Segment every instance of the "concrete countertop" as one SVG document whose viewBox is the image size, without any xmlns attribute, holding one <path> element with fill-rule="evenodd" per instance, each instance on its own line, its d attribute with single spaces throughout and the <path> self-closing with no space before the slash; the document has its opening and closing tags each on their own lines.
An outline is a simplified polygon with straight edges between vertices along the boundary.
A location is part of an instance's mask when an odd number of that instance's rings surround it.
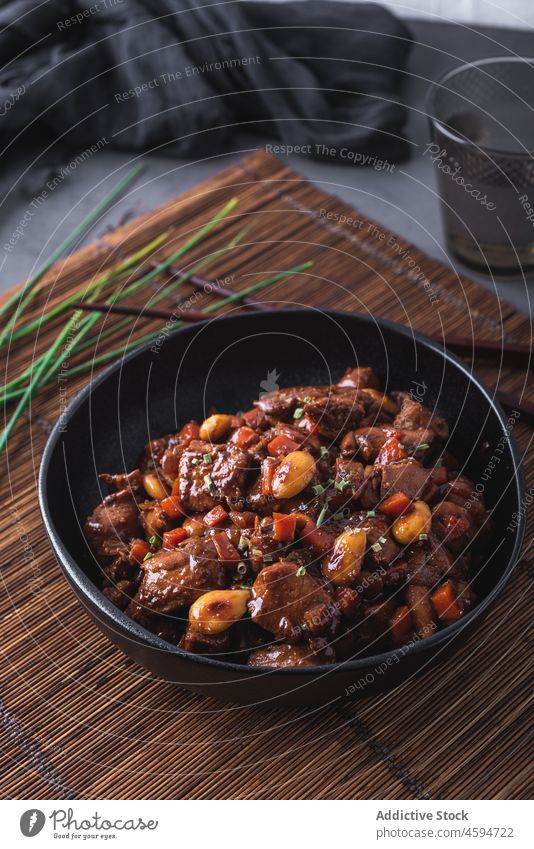
<svg viewBox="0 0 534 849">
<path fill-rule="evenodd" d="M 407 135 L 412 144 L 411 159 L 390 170 L 377 170 L 307 158 L 297 155 L 287 157 L 288 164 L 326 191 L 333 193 L 415 244 L 426 252 L 471 277 L 527 313 L 532 314 L 531 301 L 534 296 L 534 277 L 499 280 L 471 271 L 449 256 L 445 248 L 437 195 L 435 167 L 424 150 L 429 140 L 425 104 L 429 84 L 450 68 L 469 60 L 506 54 L 529 55 L 533 53 L 531 32 L 485 28 L 476 31 L 464 25 L 419 22 L 409 22 L 416 39 L 408 68 L 410 76 L 403 95 L 409 110 Z M 31 203 L 42 191 L 35 181 L 30 187 L 23 173 L 28 159 L 13 152 L 4 162 L 3 185 L 9 189 L 0 223 L 0 290 L 4 290 L 25 278 L 65 237 L 72 228 L 109 189 L 110 181 L 115 182 L 133 157 L 131 153 L 111 151 L 104 148 L 75 169 L 40 204 Z M 234 150 L 200 161 L 186 160 L 156 153 L 144 155 L 146 170 L 129 193 L 101 220 L 82 244 L 88 243 L 109 226 L 116 226 L 125 215 L 142 214 L 209 177 L 244 154 L 266 144 L 266 140 L 259 137 L 237 138 Z M 23 234 L 11 251 L 6 252 L 3 247 L 24 218 Z"/>
</svg>

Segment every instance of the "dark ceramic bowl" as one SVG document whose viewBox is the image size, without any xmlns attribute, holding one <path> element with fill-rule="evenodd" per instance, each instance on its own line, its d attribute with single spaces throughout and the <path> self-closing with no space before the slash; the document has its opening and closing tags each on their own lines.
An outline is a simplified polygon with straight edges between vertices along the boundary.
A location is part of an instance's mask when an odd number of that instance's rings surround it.
<svg viewBox="0 0 534 849">
<path fill-rule="evenodd" d="M 42 461 L 39 485 L 40 506 L 50 540 L 68 581 L 100 629 L 132 659 L 177 685 L 231 702 L 252 704 L 260 702 L 300 704 L 331 701 L 347 693 L 356 695 L 387 688 L 445 654 L 488 609 L 502 589 L 518 558 L 524 530 L 522 519 L 515 523 L 524 490 L 518 450 L 509 434 L 508 421 L 489 390 L 476 379 L 459 359 L 443 351 L 437 344 L 401 326 L 356 314 L 298 309 L 234 315 L 183 328 L 139 350 L 100 374 L 75 398 L 49 438 Z M 110 603 L 99 590 L 98 568 L 88 550 L 80 529 L 85 518 L 102 496 L 97 474 L 133 469 L 141 448 L 150 439 L 175 430 L 192 417 L 200 421 L 212 406 L 229 412 L 245 409 L 266 387 L 335 382 L 350 364 L 371 365 L 377 370 L 384 388 L 411 390 L 432 409 L 435 405 L 451 424 L 450 450 L 465 461 L 465 472 L 476 481 L 485 478 L 484 495 L 493 512 L 496 529 L 494 543 L 475 581 L 480 602 L 463 620 L 405 648 L 332 665 L 267 671 L 184 652 L 146 631 Z M 490 447 L 481 452 L 482 441 Z"/>
</svg>

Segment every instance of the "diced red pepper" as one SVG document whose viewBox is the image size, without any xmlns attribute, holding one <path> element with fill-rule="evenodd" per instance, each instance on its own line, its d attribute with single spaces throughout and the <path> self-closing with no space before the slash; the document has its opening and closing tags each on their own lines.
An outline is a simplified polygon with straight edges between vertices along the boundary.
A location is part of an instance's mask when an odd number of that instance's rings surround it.
<svg viewBox="0 0 534 849">
<path fill-rule="evenodd" d="M 148 542 L 141 540 L 135 540 L 132 544 L 130 550 L 130 554 L 132 559 L 138 563 L 142 563 L 146 555 L 150 550 L 151 548 Z"/>
<path fill-rule="evenodd" d="M 393 462 L 402 460 L 407 458 L 407 452 L 402 448 L 398 438 L 392 435 L 383 445 L 375 461 L 375 464 L 388 464 Z"/>
<path fill-rule="evenodd" d="M 283 435 L 278 435 L 268 443 L 268 448 L 269 452 L 272 456 L 277 457 L 281 455 L 285 455 L 299 448 L 299 444 L 295 441 L 288 437 Z"/>
<path fill-rule="evenodd" d="M 409 637 L 412 632 L 413 628 L 412 620 L 410 610 L 407 606 L 400 606 L 396 611 L 389 621 L 390 628 L 393 638 L 396 643 L 402 643 Z"/>
<path fill-rule="evenodd" d="M 445 525 L 447 536 L 450 540 L 457 540 L 460 538 L 470 530 L 471 526 L 469 519 L 465 516 L 459 516 L 451 514 L 445 521 Z"/>
<path fill-rule="evenodd" d="M 289 542 L 293 540 L 295 535 L 297 521 L 295 516 L 273 512 L 274 526 L 274 532 L 273 536 L 274 540 L 281 542 Z"/>
<path fill-rule="evenodd" d="M 241 426 L 232 436 L 231 441 L 241 449 L 245 449 L 259 440 L 259 435 L 249 427 L 245 426 Z"/>
<path fill-rule="evenodd" d="M 261 462 L 261 495 L 268 496 L 272 494 L 272 483 L 275 467 L 276 469 L 276 460 L 269 458 L 267 458 Z"/>
<path fill-rule="evenodd" d="M 199 425 L 195 422 L 191 421 L 182 427 L 179 433 L 179 437 L 184 441 L 188 443 L 193 440 L 199 439 Z"/>
<path fill-rule="evenodd" d="M 204 516 L 203 520 L 205 524 L 209 527 L 214 527 L 220 524 L 225 521 L 228 517 L 228 513 L 221 505 L 217 505 Z"/>
<path fill-rule="evenodd" d="M 254 408 L 242 414 L 242 416 L 246 423 L 251 427 L 258 427 L 264 414 L 260 409 Z"/>
<path fill-rule="evenodd" d="M 384 502 L 378 505 L 378 510 L 388 516 L 394 517 L 398 517 L 406 511 L 411 506 L 411 502 L 408 496 L 404 492 L 399 491 L 386 498 Z"/>
<path fill-rule="evenodd" d="M 435 610 L 440 620 L 445 621 L 454 621 L 462 617 L 463 612 L 460 606 L 452 584 L 449 580 L 437 589 L 431 596 L 431 600 Z"/>
<path fill-rule="evenodd" d="M 447 483 L 448 479 L 448 474 L 446 466 L 435 467 L 430 476 L 433 483 L 438 486 L 441 486 Z"/>
<path fill-rule="evenodd" d="M 237 562 L 241 560 L 241 555 L 231 542 L 226 533 L 222 532 L 221 533 L 214 535 L 212 539 L 216 548 L 219 560 L 231 563 Z"/>
<path fill-rule="evenodd" d="M 304 545 L 313 549 L 317 554 L 322 556 L 328 553 L 332 550 L 335 539 L 335 537 L 322 528 L 317 528 L 315 523 L 310 517 L 303 513 L 298 512 L 290 515 L 292 515 L 296 518 L 297 524 L 301 539 Z"/>
<path fill-rule="evenodd" d="M 176 495 L 172 495 L 160 501 L 160 506 L 171 519 L 176 519 L 185 514 L 178 496 Z"/>
<path fill-rule="evenodd" d="M 177 547 L 178 544 L 188 538 L 188 534 L 186 530 L 180 527 L 164 533 L 163 536 L 163 550 L 171 550 Z"/>
</svg>

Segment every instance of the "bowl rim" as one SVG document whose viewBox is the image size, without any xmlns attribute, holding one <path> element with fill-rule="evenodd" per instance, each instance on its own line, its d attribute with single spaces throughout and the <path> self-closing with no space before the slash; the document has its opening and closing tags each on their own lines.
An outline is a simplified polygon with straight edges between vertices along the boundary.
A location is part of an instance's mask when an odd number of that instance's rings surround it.
<svg viewBox="0 0 534 849">
<path fill-rule="evenodd" d="M 517 563 L 525 534 L 526 518 L 524 512 L 518 516 L 513 549 L 495 586 L 465 617 L 441 629 L 429 637 L 379 653 L 333 663 L 299 667 L 266 668 L 249 666 L 186 651 L 162 639 L 135 622 L 107 599 L 67 550 L 52 520 L 48 502 L 47 485 L 50 463 L 65 426 L 76 412 L 90 397 L 94 389 L 102 385 L 112 374 L 137 357 L 145 354 L 155 342 L 149 340 L 104 369 L 76 394 L 65 409 L 50 433 L 44 449 L 39 469 L 38 488 L 39 505 L 45 528 L 55 555 L 65 576 L 81 593 L 80 601 L 95 615 L 95 608 L 104 620 L 111 620 L 114 630 L 152 649 L 177 656 L 190 663 L 239 674 L 241 678 L 267 673 L 288 676 L 314 676 L 345 671 L 357 671 L 379 666 L 393 658 L 395 662 L 430 650 L 452 640 L 484 613 L 502 591 Z M 434 340 L 412 329 L 387 319 L 345 310 L 321 309 L 320 313 L 332 319 L 362 321 L 401 335 L 433 351 L 462 371 L 467 378 L 485 397 L 508 440 L 513 468 L 513 478 L 519 502 L 524 498 L 526 484 L 518 447 L 513 433 L 507 431 L 508 419 L 501 406 L 483 382 L 469 370 L 460 358 Z M 253 322 L 258 315 L 262 321 L 267 316 L 286 316 L 296 319 L 318 311 L 314 306 L 306 308 L 276 309 L 254 313 L 241 313 L 217 316 L 172 330 L 166 340 L 195 329 L 203 329 L 215 322 Z"/>
</svg>

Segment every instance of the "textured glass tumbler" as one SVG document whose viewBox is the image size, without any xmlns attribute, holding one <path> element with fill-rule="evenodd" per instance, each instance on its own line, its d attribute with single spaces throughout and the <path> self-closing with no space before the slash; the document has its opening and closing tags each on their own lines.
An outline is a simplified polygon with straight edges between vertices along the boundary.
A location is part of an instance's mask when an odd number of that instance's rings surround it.
<svg viewBox="0 0 534 849">
<path fill-rule="evenodd" d="M 462 66 L 448 73 L 431 88 L 428 111 L 433 141 L 426 146 L 424 154 L 430 158 L 437 173 L 443 221 L 449 249 L 465 263 L 485 271 L 513 274 L 534 267 L 534 58 L 500 57 L 487 59 Z"/>
</svg>

